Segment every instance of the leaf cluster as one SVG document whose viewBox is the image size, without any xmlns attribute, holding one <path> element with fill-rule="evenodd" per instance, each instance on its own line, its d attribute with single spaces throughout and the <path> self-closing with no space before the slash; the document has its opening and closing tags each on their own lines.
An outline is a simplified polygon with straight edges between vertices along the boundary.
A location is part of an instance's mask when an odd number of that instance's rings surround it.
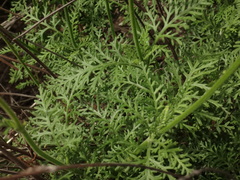
<svg viewBox="0 0 240 180">
<path fill-rule="evenodd" d="M 48 81 L 40 85 L 38 98 L 33 115 L 26 128 L 42 148 L 46 148 L 48 153 L 67 164 L 103 162 L 128 162 L 146 165 L 184 175 L 190 173 L 192 169 L 204 167 L 212 167 L 229 171 L 239 177 L 239 117 L 240 75 L 239 71 L 199 109 L 165 135 L 160 134 L 159 130 L 184 111 L 204 93 L 221 74 L 223 70 L 239 55 L 239 47 L 235 48 L 239 34 L 239 4 L 237 0 L 233 2 L 184 0 L 180 1 L 171 0 L 160 3 L 156 0 L 141 2 L 146 11 L 135 10 L 144 24 L 138 23 L 138 34 L 144 61 L 139 60 L 132 38 L 121 33 L 114 39 L 108 35 L 108 24 L 105 5 L 102 1 L 88 1 L 78 0 L 68 10 L 75 40 L 77 47 L 73 47 L 70 36 L 70 32 L 66 25 L 66 20 L 61 13 L 54 15 L 26 37 L 33 42 L 39 42 L 55 52 L 65 56 L 71 61 L 79 65 L 75 66 L 49 52 L 42 50 L 38 51 L 38 56 L 53 72 L 58 74 L 58 78 L 48 78 Z M 95 179 L 175 179 L 169 175 L 157 174 L 147 170 L 102 167 L 97 169 L 93 168 L 52 175 L 52 179 L 65 178 L 74 179 L 78 178 Z M 24 12 L 24 20 L 27 25 L 26 29 L 47 14 L 58 5 L 58 1 L 42 1 L 28 6 L 25 0 L 14 2 L 14 10 Z M 11 71 L 12 81 L 16 81 L 23 77 L 24 71 Z M 34 63 L 34 60 L 26 55 L 24 58 L 27 63 Z M 214 174 L 202 176 L 202 179 L 217 178 Z M 129 25 L 129 17 L 125 11 L 124 22 Z M 120 5 L 121 11 L 126 10 L 128 5 Z M 159 3 L 162 7 L 162 13 L 159 17 Z M 118 6 L 117 2 L 111 0 L 111 5 Z M 174 58 L 173 47 L 178 57 Z"/>
</svg>

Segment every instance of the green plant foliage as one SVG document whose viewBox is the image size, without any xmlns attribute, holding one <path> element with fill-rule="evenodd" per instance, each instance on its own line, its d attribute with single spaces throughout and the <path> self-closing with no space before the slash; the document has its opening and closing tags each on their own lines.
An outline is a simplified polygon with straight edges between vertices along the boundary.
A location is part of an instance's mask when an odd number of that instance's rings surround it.
<svg viewBox="0 0 240 180">
<path fill-rule="evenodd" d="M 4 47 L 0 49 L 0 54 L 5 54 L 11 52 L 11 49 L 8 47 Z"/>
<path fill-rule="evenodd" d="M 144 28 L 139 28 L 141 24 L 137 23 L 137 33 L 143 60 L 139 59 L 132 37 L 119 33 L 115 39 L 110 38 L 108 34 L 109 22 L 104 1 L 91 1 L 77 0 L 68 10 L 76 47 L 71 44 L 70 32 L 67 28 L 67 23 L 62 11 L 56 14 L 26 35 L 27 39 L 37 42 L 77 63 L 79 67 L 73 65 L 47 51 L 39 50 L 38 56 L 54 73 L 59 74 L 57 78 L 48 78 L 46 82 L 40 85 L 38 98 L 33 115 L 26 128 L 31 135 L 41 148 L 46 148 L 48 154 L 66 164 L 104 162 L 114 162 L 142 164 L 184 175 L 188 174 L 194 169 L 205 167 L 217 168 L 231 173 L 240 178 L 239 141 L 240 74 L 239 70 L 201 107 L 164 135 L 160 134 L 161 129 L 171 122 L 204 94 L 220 76 L 227 67 L 234 62 L 239 55 L 239 1 L 207 1 L 203 0 L 161 1 L 164 14 L 159 17 L 158 10 L 158 1 L 144 1 L 140 4 L 146 8 L 145 12 L 134 6 L 136 12 L 144 23 Z M 108 167 L 102 167 L 51 174 L 52 179 L 164 179 L 176 179 L 169 175 L 155 173 L 149 170 L 141 170 L 136 168 Z M 35 5 L 28 5 L 25 0 L 13 2 L 13 10 L 22 12 L 28 29 L 33 24 L 48 14 L 57 7 L 60 1 L 40 1 Z M 11 72 L 13 83 L 26 78 L 27 74 L 19 66 L 20 70 Z M 122 14 L 125 23 L 130 26 L 130 21 L 127 9 L 128 5 L 120 0 L 119 10 L 127 12 Z M 201 179 L 218 179 L 222 178 L 213 173 L 205 174 Z M 34 60 L 26 55 L 24 59 L 26 63 L 35 64 Z M 169 45 L 173 46 L 178 56 L 177 62 Z M 118 6 L 118 1 L 109 1 L 110 5 Z M 149 36 L 152 31 L 154 40 Z M 79 26 L 85 27 L 80 31 Z M 22 81 L 18 86 L 23 86 Z"/>
</svg>

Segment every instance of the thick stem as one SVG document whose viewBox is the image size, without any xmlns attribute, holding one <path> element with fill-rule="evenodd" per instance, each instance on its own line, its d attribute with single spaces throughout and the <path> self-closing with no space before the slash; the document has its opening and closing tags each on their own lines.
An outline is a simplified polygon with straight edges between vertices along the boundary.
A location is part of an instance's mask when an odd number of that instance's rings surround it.
<svg viewBox="0 0 240 180">
<path fill-rule="evenodd" d="M 66 20 L 69 32 L 71 41 L 72 41 L 72 46 L 73 44 L 74 48 L 77 48 L 77 45 L 74 38 L 73 31 L 70 20 L 69 15 L 69 11 L 68 13 L 67 7 L 64 8 L 64 12 L 65 20 Z M 62 0 L 62 3 L 65 4 L 65 0 Z"/>
<path fill-rule="evenodd" d="M 171 129 L 176 125 L 186 118 L 187 116 L 193 112 L 198 108 L 211 97 L 218 88 L 235 72 L 240 65 L 240 58 L 238 58 L 235 62 L 230 65 L 230 66 L 223 74 L 214 84 L 210 89 L 206 91 L 204 95 L 188 108 L 185 112 L 178 116 L 171 122 L 165 127 L 160 130 L 160 133 L 163 134 L 170 130 Z"/>
<path fill-rule="evenodd" d="M 137 29 L 135 17 L 134 15 L 133 0 L 129 0 L 129 12 L 130 16 L 131 24 L 133 35 L 134 41 L 138 55 L 140 60 L 143 62 L 143 59 L 141 51 L 138 40 Z"/>
<path fill-rule="evenodd" d="M 116 36 L 116 34 L 114 30 L 113 20 L 111 14 L 110 10 L 109 1 L 107 0 L 105 0 L 106 7 L 107 11 L 108 19 L 109 19 L 110 27 L 112 34 L 113 38 L 117 37 Z"/>
</svg>

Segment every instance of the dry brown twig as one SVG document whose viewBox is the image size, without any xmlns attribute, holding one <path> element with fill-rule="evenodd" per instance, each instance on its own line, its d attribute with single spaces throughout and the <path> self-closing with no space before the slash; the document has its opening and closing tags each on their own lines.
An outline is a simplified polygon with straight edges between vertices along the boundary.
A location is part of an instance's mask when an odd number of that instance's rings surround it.
<svg viewBox="0 0 240 180">
<path fill-rule="evenodd" d="M 12 61 L 18 63 L 20 63 L 20 61 L 16 59 L 3 55 L 0 55 L 0 61 L 1 61 L 7 65 L 8 65 L 12 68 L 16 70 L 18 70 L 18 68 L 17 68 L 10 63 L 9 64 L 6 60 Z M 29 67 L 38 71 L 40 71 L 47 74 L 48 72 L 44 69 L 37 67 L 36 66 L 25 63 L 24 64 Z"/>
<path fill-rule="evenodd" d="M 142 165 L 131 164 L 125 163 L 95 163 L 91 164 L 76 164 L 72 165 L 56 166 L 52 165 L 48 166 L 39 166 L 31 167 L 23 171 L 18 174 L 6 177 L 0 178 L 0 180 L 13 180 L 27 176 L 32 175 L 38 175 L 44 173 L 52 173 L 57 171 L 64 170 L 79 168 L 99 167 L 107 167 L 105 166 L 112 167 L 133 167 L 137 168 L 146 169 L 152 170 L 160 173 L 164 173 L 172 176 L 176 178 L 178 178 L 183 177 L 180 175 L 165 171 L 155 168 Z"/>
<path fill-rule="evenodd" d="M 1 137 L 0 140 L 0 150 L 8 160 L 12 161 L 14 163 L 19 167 L 24 170 L 25 169 L 29 169 L 29 165 L 25 163 L 13 155 L 12 153 L 7 151 L 5 145 L 7 144 Z M 28 176 L 32 176 L 37 180 L 43 180 L 39 174 L 33 174 Z M 0 179 L 2 179 L 1 177 Z"/>
<path fill-rule="evenodd" d="M 223 175 L 224 176 L 228 179 L 231 180 L 235 180 L 237 179 L 230 174 L 222 170 L 211 168 L 203 168 L 198 170 L 194 170 L 191 174 L 185 176 L 165 171 L 155 168 L 142 165 L 123 163 L 94 163 L 92 164 L 76 164 L 72 165 L 56 166 L 52 165 L 48 166 L 39 166 L 31 167 L 23 171 L 18 174 L 7 177 L 0 178 L 0 180 L 13 180 L 27 176 L 32 175 L 38 175 L 44 173 L 53 173 L 61 170 L 65 170 L 79 168 L 99 167 L 107 167 L 105 166 L 112 167 L 132 167 L 144 169 L 147 169 L 161 173 L 164 173 L 170 175 L 179 180 L 191 180 L 194 176 L 198 176 L 205 172 L 211 172 Z"/>
<path fill-rule="evenodd" d="M 52 12 L 50 14 L 43 18 L 32 26 L 32 27 L 27 30 L 13 39 L 12 41 L 14 41 L 19 38 L 23 36 L 33 29 L 45 20 L 52 16 L 53 15 L 67 6 L 71 4 L 77 0 L 73 0 L 69 2 L 59 8 Z"/>
</svg>

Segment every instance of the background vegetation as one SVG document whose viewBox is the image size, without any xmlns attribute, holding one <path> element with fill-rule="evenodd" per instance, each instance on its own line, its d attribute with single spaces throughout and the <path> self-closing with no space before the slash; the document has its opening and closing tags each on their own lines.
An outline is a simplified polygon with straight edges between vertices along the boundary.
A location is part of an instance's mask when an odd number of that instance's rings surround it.
<svg viewBox="0 0 240 180">
<path fill-rule="evenodd" d="M 25 40 L 20 38 L 20 42 L 40 60 L 50 71 L 45 68 L 44 72 L 28 68 L 29 72 L 22 64 L 13 62 L 15 68 L 11 68 L 10 75 L 10 80 L 18 89 L 35 88 L 37 98 L 28 120 L 23 117 L 25 128 L 35 142 L 48 154 L 64 164 L 90 163 L 101 162 L 107 163 L 112 162 L 142 164 L 182 175 L 188 174 L 194 169 L 209 167 L 226 171 L 240 179 L 240 158 L 240 118 L 240 70 L 236 71 L 227 82 L 196 110 L 175 126 L 163 134 L 161 130 L 172 122 L 205 93 L 233 62 L 239 57 L 240 47 L 240 1 L 212 0 L 170 0 L 160 1 L 156 0 L 130 1 L 117 0 L 103 1 L 93 0 L 89 1 L 78 0 L 50 17 L 24 36 Z M 48 175 L 50 179 L 176 179 L 170 175 L 156 173 L 152 171 L 135 168 L 109 167 L 101 167 L 55 173 Z M 18 13 L 24 23 L 26 30 L 59 7 L 68 1 L 28 0 L 12 1 L 11 12 Z M 43 67 L 28 53 L 23 52 L 22 48 L 14 44 L 13 47 L 25 64 Z M 207 173 L 200 176 L 199 179 L 226 179 L 215 173 Z M 0 54 L 9 54 L 12 50 L 11 46 L 6 46 L 0 50 Z M 53 53 L 31 43 L 26 40 L 39 44 L 59 55 Z M 9 134 L 10 128 L 4 128 L 1 134 Z M 19 136 L 17 141 L 24 144 L 24 140 Z M 41 165 L 49 162 L 41 160 Z M 1 125 L 7 126 L 6 121 Z M 10 13 L 9 18 L 14 17 Z"/>
</svg>

